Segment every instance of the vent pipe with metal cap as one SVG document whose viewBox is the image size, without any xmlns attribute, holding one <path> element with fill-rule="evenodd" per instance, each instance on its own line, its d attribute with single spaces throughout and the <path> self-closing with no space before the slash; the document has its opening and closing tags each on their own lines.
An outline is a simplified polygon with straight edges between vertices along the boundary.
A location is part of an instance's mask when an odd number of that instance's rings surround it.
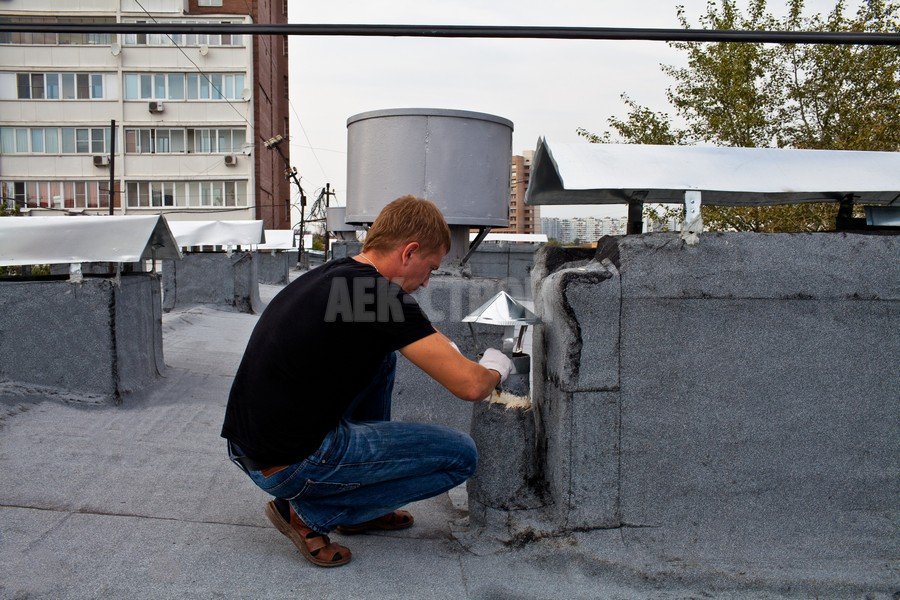
<svg viewBox="0 0 900 600">
<path fill-rule="evenodd" d="M 460 265 L 470 250 L 469 229 L 508 226 L 510 169 L 513 122 L 495 115 L 459 110 L 415 108 L 370 111 L 352 116 L 348 119 L 347 205 L 346 222 L 356 224 L 372 223 L 383 207 L 398 197 L 413 195 L 431 200 L 439 207 L 451 229 L 451 249 L 444 261 L 445 265 Z"/>
<path fill-rule="evenodd" d="M 472 336 L 477 348 L 479 344 L 473 322 L 504 327 L 502 351 L 509 356 L 513 364 L 513 369 L 503 388 L 513 395 L 526 396 L 530 395 L 530 374 L 531 360 L 529 355 L 523 351 L 523 342 L 528 325 L 539 324 L 542 320 L 503 290 L 461 320 L 469 325 Z M 519 332 L 514 331 L 518 326 Z"/>
</svg>

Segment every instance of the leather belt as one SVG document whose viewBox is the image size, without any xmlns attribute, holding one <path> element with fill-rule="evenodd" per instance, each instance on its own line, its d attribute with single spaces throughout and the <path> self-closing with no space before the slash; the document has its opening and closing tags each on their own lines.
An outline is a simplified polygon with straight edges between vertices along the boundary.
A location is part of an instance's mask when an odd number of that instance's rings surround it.
<svg viewBox="0 0 900 600">
<path fill-rule="evenodd" d="M 237 455 L 233 457 L 233 460 L 248 470 L 261 471 L 265 470 L 268 467 L 246 456 L 237 456 Z"/>
<path fill-rule="evenodd" d="M 235 444 L 229 440 L 230 449 L 232 454 L 232 459 L 247 470 L 260 471 L 266 478 L 288 467 L 289 465 L 268 466 L 258 462 L 247 456 L 245 456 Z"/>
</svg>

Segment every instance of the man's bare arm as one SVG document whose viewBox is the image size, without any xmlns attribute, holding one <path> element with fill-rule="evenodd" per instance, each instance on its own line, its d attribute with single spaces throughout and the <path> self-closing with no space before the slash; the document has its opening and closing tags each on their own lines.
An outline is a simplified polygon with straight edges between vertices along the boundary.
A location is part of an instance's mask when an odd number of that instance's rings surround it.
<svg viewBox="0 0 900 600">
<path fill-rule="evenodd" d="M 479 401 L 489 396 L 500 380 L 499 372 L 484 367 L 468 359 L 451 346 L 449 338 L 437 332 L 399 349 L 404 356 L 459 398 L 469 401 Z"/>
</svg>

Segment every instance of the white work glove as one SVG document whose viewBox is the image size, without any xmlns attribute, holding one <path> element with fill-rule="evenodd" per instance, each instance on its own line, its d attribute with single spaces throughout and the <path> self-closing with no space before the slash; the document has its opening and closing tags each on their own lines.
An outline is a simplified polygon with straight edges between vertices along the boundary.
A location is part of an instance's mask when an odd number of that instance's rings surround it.
<svg viewBox="0 0 900 600">
<path fill-rule="evenodd" d="M 498 350 L 493 348 L 488 348 L 484 353 L 482 357 L 479 361 L 479 364 L 488 369 L 497 371 L 500 375 L 500 383 L 504 382 L 510 374 L 513 365 L 509 357 Z"/>
</svg>

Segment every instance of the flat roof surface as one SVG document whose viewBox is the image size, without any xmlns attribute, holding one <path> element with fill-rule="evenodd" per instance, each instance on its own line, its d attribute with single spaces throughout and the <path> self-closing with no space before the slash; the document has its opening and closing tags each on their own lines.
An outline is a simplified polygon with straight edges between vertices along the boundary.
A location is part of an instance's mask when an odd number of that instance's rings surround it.
<svg viewBox="0 0 900 600">
<path fill-rule="evenodd" d="M 889 514 L 881 524 L 809 523 L 809 537 L 786 539 L 782 522 L 796 517 L 778 505 L 749 529 L 734 530 L 705 523 L 656 523 L 546 536 L 503 537 L 468 526 L 465 487 L 409 506 L 417 524 L 407 531 L 334 538 L 352 549 L 353 561 L 337 569 L 314 568 L 266 519 L 262 509 L 269 498 L 227 460 L 224 440 L 219 435 L 231 382 L 258 316 L 196 306 L 162 315 L 166 373 L 151 390 L 127 396 L 121 406 L 85 406 L 65 403 L 51 396 L 20 395 L 0 386 L 0 598 L 156 598 L 447 599 L 643 598 L 670 599 L 691 597 L 780 598 L 891 596 L 897 580 L 896 566 L 870 555 L 891 553 L 896 541 Z M 269 301 L 282 286 L 260 285 L 262 300 Z"/>
<path fill-rule="evenodd" d="M 683 203 L 685 190 L 701 190 L 703 204 L 728 205 L 757 205 L 839 200 L 848 194 L 854 194 L 856 202 L 874 204 L 900 204 L 900 152 L 874 152 L 753 148 L 574 143 L 563 143 L 540 138 L 534 157 L 526 200 L 526 204 L 605 204 L 626 203 L 635 196 L 654 203 Z"/>
</svg>

